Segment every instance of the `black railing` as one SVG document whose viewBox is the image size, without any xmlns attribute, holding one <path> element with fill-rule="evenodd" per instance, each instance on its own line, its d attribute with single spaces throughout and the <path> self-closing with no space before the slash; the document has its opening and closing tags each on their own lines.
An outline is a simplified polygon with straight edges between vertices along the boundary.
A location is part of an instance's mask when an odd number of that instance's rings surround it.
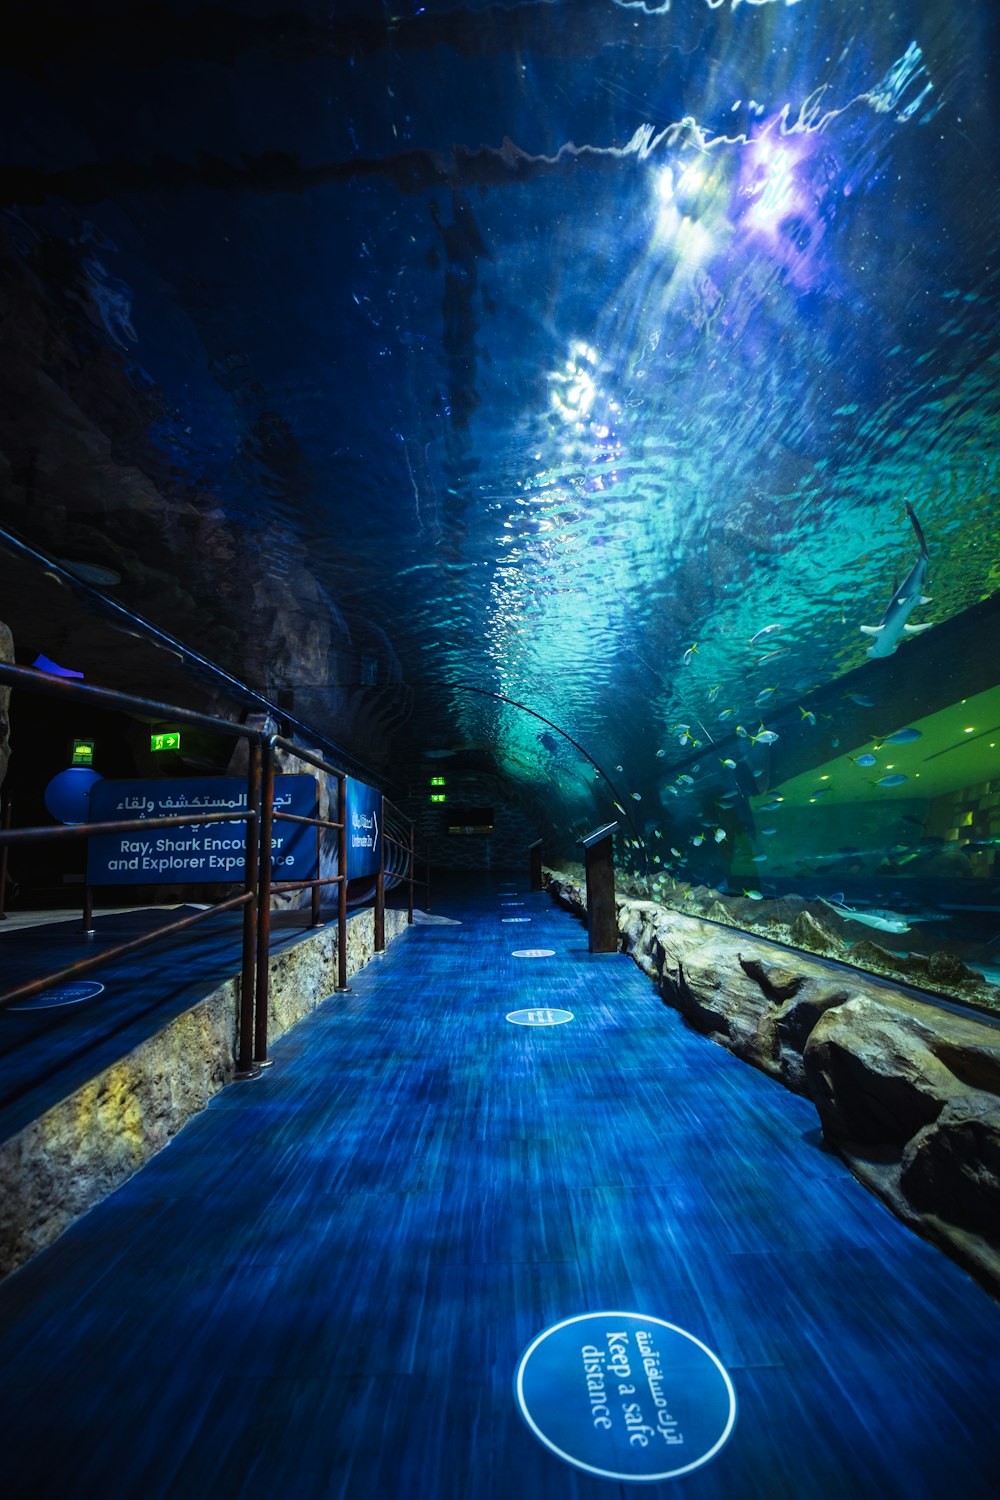
<svg viewBox="0 0 1000 1500">
<path fill-rule="evenodd" d="M 338 993 L 347 991 L 347 774 L 321 756 L 277 734 L 117 691 L 51 677 L 32 669 L 0 664 L 0 683 L 66 700 L 182 723 L 245 740 L 249 750 L 246 784 L 246 811 L 199 813 L 67 825 L 11 828 L 9 799 L 0 828 L 0 918 L 4 913 L 7 847 L 32 842 L 51 843 L 94 835 L 223 822 L 246 824 L 243 892 L 128 941 L 120 943 L 0 994 L 0 1009 L 94 969 L 228 910 L 243 909 L 237 1077 L 254 1077 L 267 1062 L 271 904 L 273 893 L 310 889 L 310 924 L 320 924 L 322 887 L 337 885 Z M 337 791 L 337 818 L 312 817 L 274 811 L 275 756 L 279 750 L 333 778 Z M 394 835 L 386 835 L 384 810 L 381 866 L 374 882 L 375 951 L 384 952 L 385 885 L 408 880 L 408 923 L 413 921 L 414 852 L 412 823 L 383 798 L 383 808 L 391 809 Z M 272 838 L 275 819 L 316 826 L 316 875 L 299 881 L 272 880 Z M 337 874 L 322 877 L 320 856 L 324 830 L 337 832 Z M 93 937 L 93 887 L 88 883 L 84 890 L 83 931 Z M 401 818 L 410 837 L 398 838 Z"/>
</svg>

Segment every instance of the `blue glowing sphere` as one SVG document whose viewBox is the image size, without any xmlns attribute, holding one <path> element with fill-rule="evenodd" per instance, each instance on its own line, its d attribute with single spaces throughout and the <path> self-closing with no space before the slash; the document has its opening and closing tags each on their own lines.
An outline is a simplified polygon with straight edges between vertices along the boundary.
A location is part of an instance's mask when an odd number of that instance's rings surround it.
<svg viewBox="0 0 1000 1500">
<path fill-rule="evenodd" d="M 49 782 L 44 794 L 45 807 L 55 820 L 64 824 L 79 824 L 88 821 L 90 792 L 94 784 L 103 778 L 95 772 L 86 767 L 71 767 L 59 773 Z"/>
</svg>

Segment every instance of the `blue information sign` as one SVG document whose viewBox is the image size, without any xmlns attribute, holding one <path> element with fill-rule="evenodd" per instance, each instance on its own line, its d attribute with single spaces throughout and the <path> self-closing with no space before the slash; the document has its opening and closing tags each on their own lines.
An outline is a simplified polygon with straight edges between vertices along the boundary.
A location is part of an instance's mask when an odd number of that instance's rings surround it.
<svg viewBox="0 0 1000 1500">
<path fill-rule="evenodd" d="M 522 1354 L 515 1376 L 515 1396 L 519 1410 L 534 1435 L 559 1458 L 590 1474 L 618 1481 L 653 1482 L 677 1478 L 705 1464 L 719 1452 L 732 1432 L 736 1415 L 735 1393 L 730 1377 L 714 1353 L 691 1334 L 661 1319 L 630 1312 L 612 1311 L 572 1317 L 540 1333 Z"/>
<path fill-rule="evenodd" d="M 347 851 L 347 875 L 349 879 L 376 874 L 382 866 L 382 792 L 348 776 L 346 785 Z"/>
<path fill-rule="evenodd" d="M 92 885 L 237 882 L 243 878 L 245 850 L 245 820 L 211 822 L 117 834 L 92 835 L 88 840 L 87 881 Z M 237 776 L 151 780 L 99 781 L 90 793 L 90 820 L 103 822 L 246 810 L 246 782 Z M 271 856 L 275 880 L 310 879 L 318 873 L 315 828 L 274 818 Z M 315 817 L 317 805 L 317 782 L 310 775 L 281 775 L 275 776 L 274 811 Z"/>
</svg>

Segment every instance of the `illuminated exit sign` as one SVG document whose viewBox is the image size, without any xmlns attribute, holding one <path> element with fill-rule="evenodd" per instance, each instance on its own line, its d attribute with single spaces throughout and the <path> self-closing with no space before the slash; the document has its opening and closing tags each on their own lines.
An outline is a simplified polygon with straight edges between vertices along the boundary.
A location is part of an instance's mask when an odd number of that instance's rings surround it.
<svg viewBox="0 0 1000 1500">
<path fill-rule="evenodd" d="M 155 752 L 179 750 L 181 743 L 181 736 L 179 731 L 151 733 L 150 745 L 151 751 Z"/>
<path fill-rule="evenodd" d="M 87 740 L 74 739 L 72 746 L 72 757 L 71 762 L 72 766 L 92 766 L 96 742 Z"/>
</svg>

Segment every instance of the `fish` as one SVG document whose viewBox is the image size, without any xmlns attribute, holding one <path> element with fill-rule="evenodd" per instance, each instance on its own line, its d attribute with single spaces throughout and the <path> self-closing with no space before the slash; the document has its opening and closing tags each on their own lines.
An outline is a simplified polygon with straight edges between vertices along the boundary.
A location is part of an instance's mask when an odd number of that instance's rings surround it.
<svg viewBox="0 0 1000 1500">
<path fill-rule="evenodd" d="M 781 806 L 783 799 L 779 797 L 776 797 L 769 802 L 761 806 L 760 811 L 765 812 L 770 812 L 775 810 Z"/>
<path fill-rule="evenodd" d="M 754 645 L 759 639 L 783 628 L 782 622 L 769 624 L 758 631 L 749 639 L 747 644 Z"/>
<path fill-rule="evenodd" d="M 804 722 L 808 723 L 812 726 L 816 726 L 816 717 L 815 712 L 808 710 L 800 706 L 800 713 Z"/>
<path fill-rule="evenodd" d="M 765 854 L 758 854 L 751 857 L 751 861 L 757 863 L 765 862 L 769 857 Z"/>
<path fill-rule="evenodd" d="M 721 690 L 721 684 L 715 684 L 709 689 L 707 697 L 708 697 L 708 702 L 714 702 Z"/>
<path fill-rule="evenodd" d="M 705 835 L 703 834 L 694 835 L 691 841 L 695 847 L 699 847 L 705 842 Z"/>
<path fill-rule="evenodd" d="M 762 828 L 760 831 L 762 836 L 769 837 L 774 836 L 778 830 L 772 826 L 768 828 Z"/>
<path fill-rule="evenodd" d="M 666 753 L 665 749 L 661 748 L 656 751 L 656 758 L 663 758 Z"/>
<path fill-rule="evenodd" d="M 718 844 L 725 840 L 727 836 L 726 831 L 721 827 L 717 827 L 714 832 L 714 841 Z"/>
<path fill-rule="evenodd" d="M 698 653 L 698 647 L 697 643 L 693 643 L 683 654 L 682 659 L 682 665 L 689 665 L 693 655 Z"/>
<path fill-rule="evenodd" d="M 866 768 L 873 766 L 877 764 L 877 758 L 872 754 L 867 752 L 857 757 L 849 757 L 854 765 Z"/>
<path fill-rule="evenodd" d="M 760 706 L 768 700 L 777 690 L 777 686 L 764 688 L 758 695 L 755 700 L 755 705 Z"/>
<path fill-rule="evenodd" d="M 720 759 L 720 763 L 725 767 L 732 770 L 736 770 L 736 762 L 730 758 Z"/>
<path fill-rule="evenodd" d="M 861 632 L 872 637 L 872 642 L 865 653 L 872 658 L 884 658 L 892 655 L 903 635 L 919 633 L 931 628 L 930 622 L 911 626 L 908 622 L 908 615 L 919 605 L 929 603 L 931 599 L 923 593 L 929 565 L 929 554 L 921 527 L 910 503 L 906 500 L 905 509 L 920 545 L 920 554 L 909 573 L 893 594 L 878 626 L 860 626 Z"/>
<path fill-rule="evenodd" d="M 682 784 L 690 786 L 694 784 L 693 777 L 685 773 L 683 773 L 677 777 L 677 781 Z"/>
<path fill-rule="evenodd" d="M 886 744 L 905 744 L 914 742 L 922 737 L 922 732 L 912 726 L 897 731 L 890 735 L 878 739 L 874 742 L 877 747 Z"/>
<path fill-rule="evenodd" d="M 875 908 L 867 911 L 849 907 L 835 898 L 831 900 L 822 896 L 818 898 L 821 902 L 848 919 L 874 928 L 878 930 L 901 934 L 911 930 L 910 924 L 903 915 L 887 910 Z"/>
<path fill-rule="evenodd" d="M 844 696 L 858 706 L 864 708 L 874 708 L 876 705 L 875 700 L 868 696 L 853 693 L 849 693 Z"/>
<path fill-rule="evenodd" d="M 763 896 L 760 891 L 751 889 L 744 889 L 742 893 L 744 897 L 756 901 L 762 900 Z"/>
<path fill-rule="evenodd" d="M 753 744 L 761 743 L 769 746 L 776 742 L 779 737 L 777 733 L 771 730 L 767 730 L 761 725 L 757 734 L 749 736 Z"/>
<path fill-rule="evenodd" d="M 630 794 L 632 799 L 638 802 L 642 800 L 641 798 L 641 794 L 637 792 L 633 792 Z"/>
<path fill-rule="evenodd" d="M 735 707 L 728 707 L 720 712 L 717 717 L 719 721 L 725 721 L 732 717 L 735 713 L 737 711 Z"/>
<path fill-rule="evenodd" d="M 908 780 L 907 776 L 901 773 L 895 773 L 887 776 L 872 784 L 882 787 L 893 787 L 898 786 L 904 783 Z"/>
<path fill-rule="evenodd" d="M 615 768 L 618 773 L 623 773 L 623 766 L 619 764 Z"/>
<path fill-rule="evenodd" d="M 681 857 L 681 851 L 677 850 L 677 849 L 671 845 L 670 852 L 675 858 L 680 859 Z"/>
</svg>

